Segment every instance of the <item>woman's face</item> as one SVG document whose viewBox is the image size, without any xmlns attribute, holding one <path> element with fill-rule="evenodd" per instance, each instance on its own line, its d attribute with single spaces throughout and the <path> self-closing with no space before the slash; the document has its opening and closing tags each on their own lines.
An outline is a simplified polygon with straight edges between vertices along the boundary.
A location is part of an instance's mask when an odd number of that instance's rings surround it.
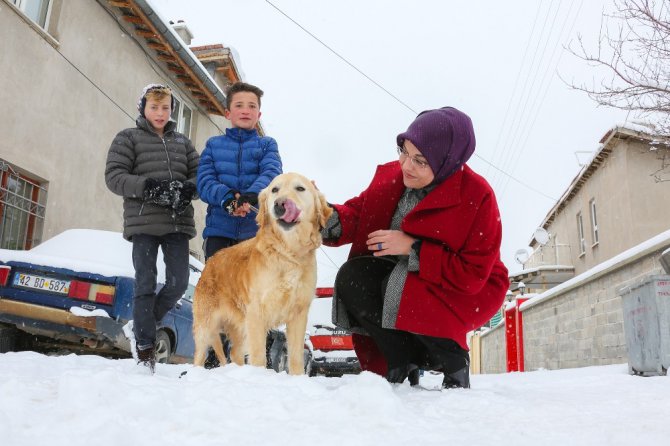
<svg viewBox="0 0 670 446">
<path fill-rule="evenodd" d="M 403 180 L 404 184 L 407 188 L 420 189 L 425 187 L 432 183 L 434 177 L 434 173 L 424 157 L 416 146 L 410 140 L 406 139 L 403 145 L 404 151 L 400 153 L 399 160 L 403 174 Z"/>
</svg>

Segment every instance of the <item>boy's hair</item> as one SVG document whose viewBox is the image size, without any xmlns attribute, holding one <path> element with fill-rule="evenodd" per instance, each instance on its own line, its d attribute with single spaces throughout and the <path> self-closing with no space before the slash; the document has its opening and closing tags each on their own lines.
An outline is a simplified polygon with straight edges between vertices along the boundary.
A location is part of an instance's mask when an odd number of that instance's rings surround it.
<svg viewBox="0 0 670 446">
<path fill-rule="evenodd" d="M 145 97 L 148 101 L 150 99 L 158 101 L 164 100 L 163 99 L 168 96 L 172 96 L 172 91 L 168 87 L 162 86 L 164 87 L 158 87 L 150 90 L 146 93 Z"/>
<path fill-rule="evenodd" d="M 142 94 L 139 99 L 137 106 L 140 115 L 144 117 L 144 111 L 146 104 L 148 98 L 153 100 L 160 101 L 169 95 L 171 98 L 171 111 L 174 111 L 175 107 L 175 98 L 171 90 L 168 86 L 160 84 L 150 84 L 143 88 Z"/>
<path fill-rule="evenodd" d="M 261 89 L 251 84 L 243 82 L 236 82 L 229 86 L 226 90 L 226 108 L 230 111 L 231 102 L 234 94 L 241 92 L 249 92 L 253 93 L 257 96 L 259 109 L 261 105 L 261 98 L 264 93 Z"/>
</svg>

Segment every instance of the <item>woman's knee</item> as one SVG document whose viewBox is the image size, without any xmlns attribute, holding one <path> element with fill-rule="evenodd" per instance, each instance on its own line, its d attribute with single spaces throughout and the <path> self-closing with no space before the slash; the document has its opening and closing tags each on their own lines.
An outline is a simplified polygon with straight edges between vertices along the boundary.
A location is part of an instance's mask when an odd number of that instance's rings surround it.
<svg viewBox="0 0 670 446">
<path fill-rule="evenodd" d="M 380 290 L 384 281 L 392 271 L 394 264 L 390 261 L 373 257 L 358 257 L 349 260 L 342 265 L 336 277 L 335 284 L 335 289 L 338 294 L 357 295 L 371 292 L 375 293 Z"/>
</svg>

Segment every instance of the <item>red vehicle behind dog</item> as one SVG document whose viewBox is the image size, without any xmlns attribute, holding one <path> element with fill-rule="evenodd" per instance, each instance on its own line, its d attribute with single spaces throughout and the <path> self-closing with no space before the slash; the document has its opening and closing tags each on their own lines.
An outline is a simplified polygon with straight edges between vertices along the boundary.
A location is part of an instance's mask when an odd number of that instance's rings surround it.
<svg viewBox="0 0 670 446">
<path fill-rule="evenodd" d="M 310 376 L 319 374 L 327 376 L 341 376 L 346 373 L 355 374 L 361 371 L 358 359 L 354 351 L 351 333 L 346 330 L 337 327 L 331 323 L 331 309 L 333 292 L 332 288 L 316 288 L 316 299 L 312 302 L 309 315 L 308 328 L 313 349 Z"/>
</svg>

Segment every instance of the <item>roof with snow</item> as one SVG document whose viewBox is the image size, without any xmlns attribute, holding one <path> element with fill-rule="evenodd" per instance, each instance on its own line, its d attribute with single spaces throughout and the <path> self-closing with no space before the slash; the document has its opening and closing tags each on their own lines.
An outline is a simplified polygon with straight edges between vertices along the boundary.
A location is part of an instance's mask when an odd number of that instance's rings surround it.
<svg viewBox="0 0 670 446">
<path fill-rule="evenodd" d="M 600 141 L 600 146 L 591 159 L 579 172 L 561 197 L 547 214 L 540 226 L 545 229 L 549 227 L 556 217 L 560 212 L 580 190 L 585 183 L 593 174 L 605 161 L 613 151 L 619 141 L 630 139 L 641 141 L 652 145 L 663 146 L 670 149 L 670 139 L 663 137 L 653 135 L 648 127 L 639 125 L 626 124 L 625 126 L 621 125 L 615 126 L 606 132 Z M 537 242 L 533 237 L 528 245 L 534 248 Z"/>
<path fill-rule="evenodd" d="M 175 29 L 165 20 L 161 17 L 148 0 L 123 0 L 119 1 L 107 1 L 107 6 L 119 23 L 137 36 L 140 43 L 147 53 L 170 72 L 186 91 L 188 91 L 201 107 L 209 113 L 223 116 L 225 108 L 225 94 L 217 84 L 198 58 L 187 46 Z"/>
</svg>

